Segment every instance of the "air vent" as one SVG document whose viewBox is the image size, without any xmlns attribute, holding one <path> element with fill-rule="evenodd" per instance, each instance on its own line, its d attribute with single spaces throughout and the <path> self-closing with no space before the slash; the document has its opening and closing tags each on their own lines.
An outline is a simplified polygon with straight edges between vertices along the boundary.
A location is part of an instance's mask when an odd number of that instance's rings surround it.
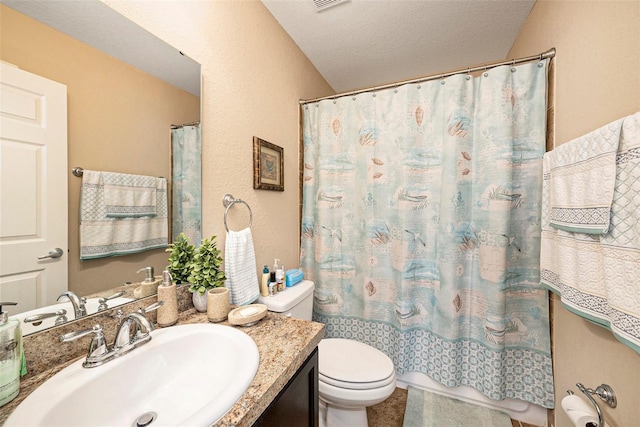
<svg viewBox="0 0 640 427">
<path fill-rule="evenodd" d="M 313 0 L 314 3 L 318 12 L 322 11 L 342 3 L 348 2 L 350 0 Z"/>
</svg>

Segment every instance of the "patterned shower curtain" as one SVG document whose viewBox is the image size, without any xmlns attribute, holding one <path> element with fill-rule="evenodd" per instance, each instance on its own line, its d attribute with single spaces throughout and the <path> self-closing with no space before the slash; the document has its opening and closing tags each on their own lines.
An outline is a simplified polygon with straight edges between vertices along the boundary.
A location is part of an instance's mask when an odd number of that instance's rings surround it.
<svg viewBox="0 0 640 427">
<path fill-rule="evenodd" d="M 420 372 L 447 386 L 471 386 L 495 401 L 513 397 L 550 408 L 554 406 L 548 312 L 548 292 L 539 285 L 539 272 L 542 159 L 545 149 L 547 60 L 517 66 L 492 68 L 476 78 L 464 74 L 438 80 L 307 104 L 303 112 L 304 162 L 301 264 L 307 278 L 316 282 L 314 320 L 327 324 L 327 336 L 354 339 L 376 347 L 391 357 L 399 373 Z"/>
<path fill-rule="evenodd" d="M 202 238 L 201 220 L 202 216 L 201 209 L 202 192 L 201 163 L 201 130 L 199 125 L 186 125 L 176 129 L 172 129 L 172 178 L 173 182 L 172 199 L 172 240 L 174 242 L 182 231 L 192 244 L 199 245 Z"/>
</svg>

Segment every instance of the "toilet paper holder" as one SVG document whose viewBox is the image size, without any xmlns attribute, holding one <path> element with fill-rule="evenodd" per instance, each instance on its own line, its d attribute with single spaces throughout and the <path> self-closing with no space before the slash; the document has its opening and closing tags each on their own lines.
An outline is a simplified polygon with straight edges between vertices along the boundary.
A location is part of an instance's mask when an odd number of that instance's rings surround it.
<svg viewBox="0 0 640 427">
<path fill-rule="evenodd" d="M 595 389 L 587 388 L 582 383 L 576 383 L 576 387 L 582 392 L 595 407 L 598 417 L 598 427 L 604 427 L 604 422 L 602 412 L 598 404 L 592 396 L 595 394 L 612 408 L 616 408 L 617 404 L 617 401 L 615 393 L 611 387 L 606 384 L 602 384 Z M 574 394 L 572 390 L 567 390 L 567 393 L 571 395 Z"/>
</svg>

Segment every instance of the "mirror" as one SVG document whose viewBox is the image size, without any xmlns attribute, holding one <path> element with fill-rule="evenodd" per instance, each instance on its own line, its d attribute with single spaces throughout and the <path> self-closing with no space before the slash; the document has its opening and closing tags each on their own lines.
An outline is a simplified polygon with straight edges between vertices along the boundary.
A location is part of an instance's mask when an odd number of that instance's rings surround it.
<svg viewBox="0 0 640 427">
<path fill-rule="evenodd" d="M 166 265 L 168 255 L 163 248 L 124 256 L 83 261 L 79 260 L 79 211 L 81 180 L 70 172 L 74 167 L 171 178 L 171 125 L 200 122 L 200 65 L 99 1 L 95 0 L 73 1 L 8 1 L 0 3 L 2 21 L 0 59 L 32 73 L 67 85 L 68 185 L 68 204 L 69 224 L 68 251 L 65 255 L 68 265 L 68 290 L 92 300 L 90 306 L 98 305 L 97 300 L 125 290 L 127 294 L 108 303 L 109 308 L 126 298 L 134 298 L 134 287 L 146 277 L 136 271 L 151 265 L 158 277 Z M 67 310 L 67 319 L 73 319 L 72 310 Z M 123 287 L 127 281 L 134 284 Z"/>
</svg>

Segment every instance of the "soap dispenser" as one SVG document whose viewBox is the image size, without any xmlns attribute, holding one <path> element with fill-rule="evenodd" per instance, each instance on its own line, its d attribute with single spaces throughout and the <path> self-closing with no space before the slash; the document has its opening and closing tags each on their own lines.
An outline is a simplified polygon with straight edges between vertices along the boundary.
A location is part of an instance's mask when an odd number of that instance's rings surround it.
<svg viewBox="0 0 640 427">
<path fill-rule="evenodd" d="M 163 301 L 163 305 L 160 306 L 157 311 L 157 320 L 158 326 L 163 327 L 171 326 L 178 322 L 178 310 L 176 285 L 173 281 L 170 272 L 164 269 L 163 274 L 162 285 L 157 288 L 157 297 L 158 301 Z"/>
<path fill-rule="evenodd" d="M 14 399 L 18 395 L 20 388 L 20 376 L 22 364 L 22 335 L 19 320 L 13 318 L 9 319 L 8 314 L 2 310 L 2 305 L 16 305 L 16 302 L 0 302 L 0 407 Z"/>
<path fill-rule="evenodd" d="M 138 270 L 137 273 L 145 272 L 145 279 L 141 283 L 139 287 L 134 290 L 134 296 L 137 298 L 142 298 L 156 294 L 158 287 L 163 279 L 156 279 L 154 276 L 154 269 L 151 265 Z"/>
</svg>

